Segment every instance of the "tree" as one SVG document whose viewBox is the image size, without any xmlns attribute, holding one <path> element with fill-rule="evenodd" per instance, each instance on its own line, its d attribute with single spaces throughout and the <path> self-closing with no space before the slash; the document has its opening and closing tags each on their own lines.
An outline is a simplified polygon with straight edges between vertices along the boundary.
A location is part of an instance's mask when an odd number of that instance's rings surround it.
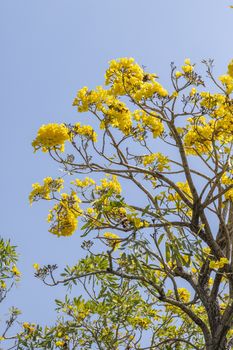
<svg viewBox="0 0 233 350">
<path fill-rule="evenodd" d="M 83 286 L 83 295 L 72 299 L 66 296 L 64 301 L 57 301 L 58 310 L 63 314 L 54 326 L 43 329 L 39 326 L 30 330 L 28 325 L 20 337 L 20 348 L 67 349 L 177 349 L 216 350 L 231 349 L 233 342 L 233 203 L 233 168 L 232 157 L 233 135 L 233 61 L 229 64 L 227 73 L 216 79 L 213 74 L 213 60 L 203 61 L 208 76 L 206 83 L 196 71 L 196 66 L 187 58 L 179 71 L 172 63 L 170 93 L 159 83 L 156 74 L 149 73 L 130 57 L 111 61 L 105 75 L 105 87 L 98 86 L 94 91 L 85 87 L 78 91 L 73 103 L 80 113 L 86 112 L 92 125 L 74 124 L 43 124 L 32 144 L 35 151 L 47 152 L 64 170 L 64 176 L 55 179 L 48 177 L 44 179 L 43 184 L 35 183 L 30 196 L 30 203 L 43 199 L 55 203 L 48 216 L 49 231 L 56 236 L 69 236 L 76 232 L 80 223 L 83 240 L 82 247 L 88 254 L 73 267 L 67 266 L 59 278 L 55 275 L 56 265 L 40 266 L 35 264 L 36 276 L 51 286 L 62 284 L 72 287 L 78 283 Z M 211 93 L 204 87 L 208 83 Z M 67 190 L 63 190 L 65 178 Z M 68 182 L 69 175 L 73 181 Z"/>
<path fill-rule="evenodd" d="M 20 275 L 20 271 L 16 265 L 18 258 L 16 251 L 16 247 L 11 244 L 9 240 L 5 240 L 2 238 L 0 238 L 0 303 L 4 303 L 3 302 L 14 285 L 19 281 Z M 12 307 L 9 311 L 8 319 L 3 322 L 2 318 L 1 320 L 0 341 L 1 343 L 6 340 L 9 340 L 16 344 L 15 341 L 15 331 L 13 335 L 9 335 L 9 331 L 11 331 L 15 324 L 20 312 L 16 307 Z M 0 345 L 0 349 L 4 349 Z"/>
</svg>

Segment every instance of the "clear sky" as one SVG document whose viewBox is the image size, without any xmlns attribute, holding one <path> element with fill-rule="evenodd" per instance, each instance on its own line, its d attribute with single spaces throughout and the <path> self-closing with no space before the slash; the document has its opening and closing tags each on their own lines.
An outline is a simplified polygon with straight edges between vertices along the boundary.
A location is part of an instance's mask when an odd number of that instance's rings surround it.
<svg viewBox="0 0 233 350">
<path fill-rule="evenodd" d="M 41 181 L 45 176 L 60 176 L 57 167 L 46 154 L 33 154 L 31 142 L 41 124 L 52 122 L 76 122 L 83 118 L 71 105 L 77 90 L 85 85 L 92 88 L 103 83 L 104 72 L 110 59 L 128 56 L 134 57 L 138 63 L 145 65 L 149 71 L 158 73 L 165 87 L 169 77 L 170 62 L 175 61 L 177 65 L 181 65 L 186 57 L 199 64 L 202 59 L 214 58 L 216 74 L 225 73 L 227 64 L 233 56 L 232 34 L 233 30 L 233 11 L 228 7 L 233 1 L 213 0 L 64 0 L 0 0 L 0 54 L 1 138 L 1 227 L 0 234 L 5 238 L 9 238 L 17 245 L 20 255 L 19 266 L 22 273 L 22 279 L 17 289 L 12 291 L 0 313 L 1 317 L 9 305 L 14 305 L 23 310 L 22 320 L 49 324 L 55 317 L 53 299 L 63 297 L 65 289 L 61 287 L 51 288 L 45 286 L 33 277 L 32 263 L 49 264 L 57 263 L 61 267 L 68 263 L 75 263 L 81 256 L 79 231 L 70 238 L 58 238 L 48 233 L 48 226 L 46 220 L 48 206 L 43 202 L 37 203 L 31 208 L 27 200 L 33 182 Z M 82 292 L 77 287 L 77 293 Z"/>
</svg>

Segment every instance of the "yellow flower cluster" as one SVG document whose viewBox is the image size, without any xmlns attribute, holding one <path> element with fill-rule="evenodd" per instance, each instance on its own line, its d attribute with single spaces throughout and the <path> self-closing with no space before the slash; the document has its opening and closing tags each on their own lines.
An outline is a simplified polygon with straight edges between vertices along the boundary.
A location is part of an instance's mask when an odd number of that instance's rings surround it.
<svg viewBox="0 0 233 350">
<path fill-rule="evenodd" d="M 124 95 L 128 92 L 131 92 L 135 90 L 135 86 L 137 86 L 143 81 L 144 73 L 143 69 L 137 64 L 135 62 L 133 58 L 122 58 L 118 60 L 111 60 L 109 63 L 109 67 L 106 72 L 105 77 L 105 85 L 111 85 L 111 92 L 115 95 Z"/>
<path fill-rule="evenodd" d="M 87 187 L 93 185 L 95 185 L 95 181 L 92 178 L 86 177 L 82 180 L 78 179 L 76 179 L 70 183 L 76 185 L 77 187 L 81 187 L 82 188 Z"/>
<path fill-rule="evenodd" d="M 115 219 L 120 218 L 126 218 L 127 214 L 127 212 L 125 208 L 123 207 L 110 207 L 110 211 L 109 215 L 111 215 L 111 217 Z"/>
<path fill-rule="evenodd" d="M 219 78 L 219 79 L 224 86 L 226 90 L 227 95 L 228 94 L 231 94 L 233 90 L 233 77 L 227 74 L 225 75 L 221 75 Z"/>
<path fill-rule="evenodd" d="M 188 74 L 192 73 L 193 69 L 194 69 L 193 65 L 191 63 L 190 59 L 188 58 L 186 59 L 185 59 L 184 63 L 186 64 L 182 66 L 182 69 L 185 74 L 190 75 Z"/>
<path fill-rule="evenodd" d="M 73 129 L 74 133 L 87 138 L 95 142 L 97 141 L 97 135 L 95 131 L 93 130 L 92 126 L 88 125 L 81 125 L 81 123 L 77 123 L 75 124 Z"/>
<path fill-rule="evenodd" d="M 150 130 L 152 133 L 154 138 L 156 138 L 162 134 L 164 130 L 164 128 L 163 124 L 156 114 L 152 115 L 147 114 L 145 111 L 141 110 L 135 110 L 133 113 L 133 119 L 138 122 L 137 128 L 141 131 L 145 130 L 146 128 Z"/>
<path fill-rule="evenodd" d="M 203 123 L 202 128 L 199 128 L 196 133 L 201 133 L 201 139 L 203 139 L 203 134 L 207 132 L 207 139 L 210 140 L 210 139 L 219 141 L 223 144 L 227 144 L 233 140 L 233 124 L 232 122 L 233 106 L 229 97 L 219 93 L 215 94 L 211 94 L 208 92 L 201 92 L 200 94 L 202 98 L 200 105 L 210 110 L 209 115 L 211 119 L 210 119 L 208 123 Z M 231 89 L 233 92 L 233 79 L 230 75 L 220 76 L 220 80 L 226 85 L 226 93 L 230 93 Z M 203 141 L 208 143 L 208 141 L 203 140 Z M 200 130 L 203 129 L 203 132 Z"/>
<path fill-rule="evenodd" d="M 24 322 L 23 325 L 23 327 L 27 332 L 32 333 L 35 331 L 35 324 L 31 324 L 27 322 Z"/>
<path fill-rule="evenodd" d="M 112 248 L 115 250 L 117 250 L 119 248 L 120 244 L 121 241 L 119 236 L 110 232 L 106 232 L 105 234 L 104 232 L 104 236 L 107 240 L 107 244 Z"/>
<path fill-rule="evenodd" d="M 86 209 L 86 213 L 89 215 L 94 215 L 92 214 L 96 215 L 96 211 L 91 207 L 90 207 Z"/>
<path fill-rule="evenodd" d="M 192 124 L 188 126 L 188 131 L 184 138 L 184 143 L 186 151 L 186 153 L 191 155 L 204 154 L 210 152 L 212 149 L 212 138 L 213 130 L 211 126 L 207 123 L 206 122 L 204 117 L 200 117 L 198 120 L 199 125 L 198 126 L 192 118 L 187 119 Z"/>
<path fill-rule="evenodd" d="M 47 218 L 48 222 L 52 222 L 52 225 L 48 231 L 58 236 L 68 236 L 72 235 L 75 231 L 77 227 L 78 222 L 77 217 L 81 215 L 82 211 L 79 206 L 80 200 L 73 190 L 70 195 L 65 193 L 61 194 L 61 199 L 58 204 L 55 205 L 50 211 Z"/>
<path fill-rule="evenodd" d="M 139 327 L 144 329 L 148 329 L 148 328 L 150 325 L 151 324 L 151 320 L 148 318 L 137 316 L 133 317 L 135 318 L 130 319 L 130 322 L 132 325 L 133 326 Z"/>
<path fill-rule="evenodd" d="M 110 190 L 117 194 L 120 194 L 121 192 L 121 186 L 118 180 L 116 175 L 112 175 L 112 177 L 111 178 L 107 178 L 101 179 L 101 184 L 100 186 L 96 186 L 96 191 L 101 192 L 105 192 Z"/>
<path fill-rule="evenodd" d="M 167 200 L 171 202 L 174 202 L 176 207 L 178 211 L 182 211 L 186 216 L 191 217 L 192 215 L 192 211 L 185 203 L 177 192 L 172 189 L 171 190 L 167 196 Z M 191 191 L 187 182 L 183 183 L 184 182 L 177 182 L 176 185 L 183 193 L 188 200 L 192 202 L 192 195 Z"/>
<path fill-rule="evenodd" d="M 88 87 L 84 87 L 77 92 L 77 96 L 75 98 L 73 102 L 73 106 L 77 106 L 79 112 L 84 112 L 88 111 L 90 107 L 94 106 L 97 110 L 101 110 L 103 106 L 103 104 L 107 102 L 111 97 L 109 91 L 102 88 L 102 86 L 98 86 L 97 85 L 96 90 L 88 90 Z"/>
<path fill-rule="evenodd" d="M 187 289 L 183 288 L 178 288 L 178 293 L 181 300 L 186 303 L 190 301 L 190 293 Z"/>
<path fill-rule="evenodd" d="M 42 186 L 38 183 L 31 184 L 33 189 L 30 194 L 29 197 L 30 204 L 39 199 L 49 199 L 52 197 L 50 196 L 51 192 L 53 192 L 60 191 L 63 187 L 64 180 L 60 178 L 56 179 L 52 179 L 52 177 L 47 177 L 42 181 L 44 182 Z"/>
<path fill-rule="evenodd" d="M 222 184 L 226 185 L 227 186 L 232 185 L 233 183 L 233 178 L 231 178 L 225 173 L 224 173 L 221 179 Z M 228 199 L 233 200 L 233 188 L 229 190 L 225 193 L 225 198 Z"/>
<path fill-rule="evenodd" d="M 211 260 L 209 266 L 210 268 L 215 269 L 223 268 L 224 266 L 225 265 L 229 263 L 228 259 L 226 258 L 220 258 L 220 260 L 216 261 Z"/>
<path fill-rule="evenodd" d="M 132 215 L 127 215 L 127 217 L 129 221 L 135 228 L 139 229 L 144 227 L 148 227 L 149 225 L 149 223 L 147 221 L 143 220 L 139 219 L 141 218 L 130 216 Z"/>
<path fill-rule="evenodd" d="M 209 92 L 208 92 L 205 91 L 200 93 L 201 99 L 202 97 L 200 104 L 201 106 L 205 107 L 210 110 L 218 106 L 224 105 L 226 101 L 226 97 L 220 93 L 212 94 Z"/>
<path fill-rule="evenodd" d="M 122 131 L 125 135 L 128 135 L 131 129 L 132 123 L 132 119 L 130 110 L 127 107 L 124 103 L 114 98 L 109 103 L 108 101 L 107 107 L 102 107 L 102 111 L 105 117 L 101 124 L 100 123 L 100 127 L 104 129 L 109 124 L 113 127 L 117 128 Z"/>
<path fill-rule="evenodd" d="M 151 164 L 155 162 L 156 158 L 156 153 L 153 153 L 153 154 L 142 156 L 142 162 L 144 166 L 148 166 L 146 165 Z"/>
<path fill-rule="evenodd" d="M 169 169 L 168 163 L 169 163 L 168 157 L 164 156 L 162 153 L 158 152 L 159 153 L 155 153 L 148 155 L 143 156 L 142 159 L 143 165 L 146 166 L 155 162 L 157 163 L 155 164 L 158 171 L 162 171 L 165 169 Z"/>
<path fill-rule="evenodd" d="M 161 84 L 156 81 L 151 81 L 153 82 L 147 82 L 143 83 L 138 91 L 133 95 L 133 99 L 136 101 L 140 102 L 143 99 L 148 99 L 154 97 L 156 94 L 161 97 L 167 97 L 168 95 L 168 91 L 164 88 L 163 88 Z"/>
<path fill-rule="evenodd" d="M 189 186 L 187 182 L 177 182 L 176 185 L 184 194 L 189 200 L 192 200 L 192 194 Z M 168 200 L 172 201 L 181 200 L 181 199 L 180 195 L 176 192 L 176 193 L 168 195 Z"/>
<path fill-rule="evenodd" d="M 78 323 L 82 322 L 90 313 L 90 308 L 88 304 L 88 300 L 86 303 L 84 300 L 79 299 L 74 305 L 68 305 L 68 312 L 71 313 Z"/>
<path fill-rule="evenodd" d="M 219 119 L 210 121 L 210 124 L 214 130 L 214 136 L 215 140 L 219 140 L 223 145 L 233 141 L 233 125 L 232 120 L 233 106 L 228 106 L 230 107 L 221 107 L 217 110 L 215 111 L 216 117 Z M 221 114 L 220 118 L 218 118 L 217 114 L 219 115 L 220 112 Z"/>
<path fill-rule="evenodd" d="M 64 151 L 64 147 L 65 141 L 71 140 L 68 132 L 68 128 L 63 124 L 49 123 L 51 124 L 43 125 L 39 128 L 37 135 L 35 139 L 32 143 L 35 152 L 41 148 L 43 152 L 47 152 L 49 150 L 57 150 L 62 152 Z"/>
<path fill-rule="evenodd" d="M 111 91 L 105 90 L 99 85 L 95 90 L 88 91 L 88 87 L 85 87 L 78 92 L 73 104 L 78 106 L 78 111 L 83 112 L 87 111 L 93 107 L 94 109 L 103 113 L 104 117 L 100 125 L 101 128 L 106 128 L 106 126 L 110 125 L 121 130 L 124 134 L 128 134 L 130 131 L 132 123 L 131 118 L 131 113 L 130 111 L 123 102 L 119 101 L 116 97 L 111 94 Z M 75 124 L 78 128 L 77 133 L 81 134 L 88 133 L 88 136 L 92 136 L 94 141 L 96 141 L 96 133 L 92 134 L 92 129 L 81 129 L 80 124 Z"/>
<path fill-rule="evenodd" d="M 120 208 L 115 208 L 117 214 L 123 216 L 127 214 L 127 212 L 125 208 L 123 207 L 118 207 Z"/>
<path fill-rule="evenodd" d="M 187 303 L 190 301 L 190 297 L 191 295 L 189 291 L 185 288 L 178 288 L 177 290 L 179 297 L 182 302 Z M 175 312 L 177 312 L 177 307 L 172 305 L 166 305 L 166 309 Z M 174 298 L 174 294 L 173 290 L 169 289 L 167 292 L 167 296 L 170 297 Z"/>
<path fill-rule="evenodd" d="M 162 85 L 155 80 L 156 76 L 155 74 L 151 74 L 145 73 L 141 67 L 136 63 L 133 58 L 122 58 L 118 60 L 113 60 L 109 62 L 109 67 L 106 72 L 105 79 L 106 77 L 105 84 L 111 86 L 110 92 L 114 95 L 125 95 L 129 94 L 134 100 L 138 101 L 150 98 L 156 94 L 162 97 L 166 97 L 169 93 L 162 86 Z"/>
</svg>

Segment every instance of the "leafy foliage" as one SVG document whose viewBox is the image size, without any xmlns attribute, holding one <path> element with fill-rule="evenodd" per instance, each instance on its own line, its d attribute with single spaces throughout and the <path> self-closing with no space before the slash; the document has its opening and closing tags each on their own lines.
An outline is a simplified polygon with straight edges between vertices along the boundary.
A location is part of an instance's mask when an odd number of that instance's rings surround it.
<svg viewBox="0 0 233 350">
<path fill-rule="evenodd" d="M 19 280 L 20 276 L 20 272 L 16 265 L 18 258 L 16 251 L 16 246 L 11 245 L 10 241 L 5 240 L 2 238 L 0 238 L 0 303 L 4 302 L 4 300 L 9 292 L 12 288 Z M 14 325 L 21 311 L 15 307 L 12 307 L 9 311 L 8 319 L 3 323 L 3 320 L 1 318 L 1 331 L 0 342 L 4 341 L 8 339 L 14 338 L 14 336 L 9 336 L 8 334 L 11 329 Z"/>
</svg>

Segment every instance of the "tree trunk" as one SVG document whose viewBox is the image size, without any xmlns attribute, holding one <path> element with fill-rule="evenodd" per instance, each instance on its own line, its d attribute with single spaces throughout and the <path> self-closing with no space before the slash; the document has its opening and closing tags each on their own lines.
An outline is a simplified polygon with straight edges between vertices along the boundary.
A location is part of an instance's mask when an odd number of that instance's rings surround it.
<svg viewBox="0 0 233 350">
<path fill-rule="evenodd" d="M 233 349 L 232 344 L 228 344 L 227 339 L 225 336 L 221 341 L 215 342 L 214 342 L 211 344 L 206 346 L 206 350 L 231 350 Z"/>
</svg>

